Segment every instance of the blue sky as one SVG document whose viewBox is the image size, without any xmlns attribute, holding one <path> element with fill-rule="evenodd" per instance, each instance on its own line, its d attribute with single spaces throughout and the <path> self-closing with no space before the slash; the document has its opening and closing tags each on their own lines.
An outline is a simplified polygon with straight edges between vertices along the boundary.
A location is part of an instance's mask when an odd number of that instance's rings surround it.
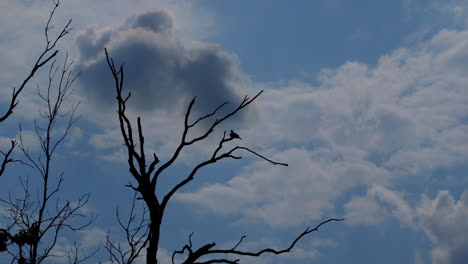
<svg viewBox="0 0 468 264">
<path fill-rule="evenodd" d="M 239 118 L 227 123 L 204 143 L 187 150 L 176 165 L 161 180 L 160 193 L 166 191 L 195 164 L 210 155 L 224 129 L 234 129 L 245 139 L 240 143 L 291 165 L 286 168 L 278 168 L 243 153 L 244 160 L 219 163 L 201 171 L 196 180 L 174 197 L 163 225 L 161 259 L 166 262 L 171 253 L 185 244 L 190 233 L 195 231 L 194 242 L 201 244 L 215 241 L 220 245 L 234 245 L 243 234 L 248 236 L 243 248 L 253 250 L 266 247 L 284 247 L 297 233 L 330 217 L 345 217 L 345 222 L 328 224 L 299 243 L 295 251 L 287 256 L 241 260 L 245 263 L 406 263 L 462 264 L 468 257 L 468 193 L 467 189 L 468 133 L 468 3 L 456 0 L 346 1 L 342 0 L 292 1 L 135 1 L 70 1 L 62 1 L 55 24 L 60 25 L 68 18 L 73 18 L 74 30 L 62 44 L 75 62 L 75 69 L 82 74 L 71 102 L 80 101 L 80 119 L 54 161 L 56 171 L 66 173 L 62 199 L 72 199 L 89 191 L 93 197 L 86 211 L 97 216 L 95 224 L 87 231 L 63 237 L 57 251 L 62 252 L 78 238 L 88 250 L 101 246 L 100 252 L 90 263 L 109 260 L 101 244 L 108 230 L 118 240 L 123 240 L 114 215 L 115 207 L 128 208 L 132 193 L 124 185 L 130 180 L 117 124 L 111 76 L 104 64 L 103 48 L 107 47 L 116 61 L 125 63 L 128 74 L 126 89 L 132 90 L 131 117 L 142 116 L 148 149 L 167 159 L 175 148 L 182 131 L 183 114 L 189 98 L 197 94 L 196 114 L 205 113 L 219 102 L 227 100 L 235 102 L 264 88 L 262 96 Z M 51 7 L 48 1 L 7 1 L 0 2 L 0 60 L 6 62 L 0 65 L 0 107 L 4 108 L 10 91 L 23 77 L 43 41 L 42 26 Z M 42 70 L 23 95 L 14 117 L 0 127 L 0 148 L 6 150 L 10 138 L 17 137 L 20 122 L 35 151 L 31 124 L 40 106 L 33 90 L 35 83 L 44 83 L 46 72 Z M 18 175 L 36 177 L 33 171 L 15 165 L 0 179 L 0 193 L 18 194 Z"/>
</svg>

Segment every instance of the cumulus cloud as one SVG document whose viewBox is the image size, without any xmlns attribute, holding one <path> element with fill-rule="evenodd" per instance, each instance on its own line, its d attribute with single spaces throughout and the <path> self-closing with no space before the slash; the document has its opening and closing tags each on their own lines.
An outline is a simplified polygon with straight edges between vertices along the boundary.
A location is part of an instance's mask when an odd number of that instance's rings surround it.
<svg viewBox="0 0 468 264">
<path fill-rule="evenodd" d="M 217 45 L 205 43 L 188 43 L 182 40 L 173 33 L 173 25 L 174 21 L 170 13 L 164 10 L 156 10 L 140 14 L 129 18 L 120 25 L 103 28 L 96 26 L 91 26 L 81 32 L 77 39 L 80 56 L 78 68 L 82 75 L 80 82 L 87 96 L 99 105 L 106 107 L 113 102 L 115 95 L 112 78 L 102 49 L 107 48 L 117 64 L 125 63 L 125 86 L 132 91 L 133 104 L 141 110 L 172 109 L 180 107 L 180 102 L 185 102 L 188 97 L 199 96 L 198 107 L 203 111 L 209 111 L 213 107 L 224 101 L 239 102 L 239 95 L 245 93 L 241 87 L 247 82 L 247 78 L 240 72 L 237 58 L 232 54 L 223 50 Z"/>
<path fill-rule="evenodd" d="M 364 197 L 356 197 L 346 204 L 347 214 L 346 219 L 349 224 L 356 224 L 373 225 L 382 223 L 384 220 L 392 217 L 395 218 L 407 226 L 420 227 L 433 243 L 432 256 L 432 263 L 437 264 L 458 264 L 465 263 L 468 256 L 468 240 L 465 235 L 468 231 L 468 191 L 465 190 L 460 196 L 458 201 L 446 190 L 440 191 L 433 200 L 423 194 L 418 206 L 411 208 L 403 198 L 401 193 L 396 192 L 380 186 L 372 186 Z M 422 257 L 420 251 L 415 251 L 415 263 L 422 263 Z"/>
<path fill-rule="evenodd" d="M 408 226 L 413 226 L 414 222 L 414 213 L 412 208 L 408 205 L 403 196 L 402 193 L 383 187 L 384 186 L 373 185 L 367 192 L 366 196 L 362 197 L 355 197 L 345 205 L 347 223 L 352 224 L 357 224 L 374 225 L 382 223 L 385 220 L 392 217 L 396 218 L 398 221 Z"/>
<path fill-rule="evenodd" d="M 339 157 L 324 150 L 318 150 L 314 152 L 309 152 L 304 149 L 290 149 L 280 154 L 274 155 L 274 159 L 289 162 L 289 168 L 279 168 L 261 161 L 255 163 L 238 176 L 232 179 L 226 184 L 219 184 L 209 185 L 194 193 L 181 193 L 176 198 L 185 202 L 200 204 L 219 213 L 241 213 L 245 220 L 254 220 L 268 223 L 274 227 L 284 227 L 302 224 L 310 224 L 312 220 L 321 219 L 325 213 L 334 208 L 332 201 L 336 199 L 345 190 L 363 184 L 369 180 L 362 177 L 374 177 L 375 181 L 381 181 L 388 176 L 385 171 L 380 170 L 371 164 L 350 159 Z"/>
<path fill-rule="evenodd" d="M 429 177 L 435 169 L 461 166 L 468 161 L 468 82 L 468 75 L 464 67 L 468 61 L 468 32 L 443 30 L 414 49 L 402 48 L 381 57 L 375 67 L 357 62 L 347 62 L 337 68 L 322 71 L 318 78 L 319 85 L 294 82 L 276 89 L 270 89 L 258 103 L 258 121 L 240 131 L 245 143 L 267 153 L 277 153 L 275 158 L 290 163 L 288 169 L 256 164 L 228 182 L 208 185 L 192 193 L 185 193 L 177 198 L 187 202 L 196 203 L 220 213 L 242 213 L 244 218 L 263 221 L 273 226 L 299 225 L 324 216 L 334 208 L 334 203 L 341 194 L 351 191 L 356 187 L 367 186 L 370 190 L 366 197 L 352 201 L 348 209 L 358 210 L 364 205 L 369 206 L 367 214 L 374 215 L 372 223 L 384 221 L 378 215 L 382 204 L 388 209 L 387 217 L 395 217 L 409 226 L 415 220 L 404 200 L 404 194 L 393 191 L 389 187 L 406 177 Z M 372 187 L 375 183 L 382 187 Z"/>
<path fill-rule="evenodd" d="M 325 146 L 335 149 L 351 147 L 363 152 L 363 158 L 391 171 L 397 175 L 412 173 L 416 174 L 439 167 L 447 167 L 462 163 L 468 156 L 466 145 L 467 126 L 465 122 L 468 111 L 468 98 L 466 87 L 468 79 L 462 65 L 463 55 L 468 49 L 462 42 L 468 39 L 467 32 L 449 31 L 441 31 L 428 43 L 422 44 L 419 50 L 401 49 L 380 58 L 379 63 L 374 67 L 355 62 L 348 62 L 336 69 L 324 70 L 319 77 L 320 85 L 317 87 L 294 84 L 266 93 L 266 100 L 261 102 L 261 117 L 264 122 L 260 122 L 251 131 L 252 142 L 257 142 L 264 145 L 274 142 L 286 142 L 290 145 L 309 144 Z M 268 131 L 268 137 L 263 136 Z"/>
<path fill-rule="evenodd" d="M 432 251 L 432 260 L 434 264 L 460 264 L 465 263 L 468 258 L 468 238 L 466 235 L 468 232 L 468 191 L 465 190 L 460 196 L 458 202 L 448 191 L 444 190 L 439 192 L 433 201 L 425 195 L 417 211 L 418 215 L 421 219 L 421 225 L 424 231 L 435 245 Z"/>
</svg>

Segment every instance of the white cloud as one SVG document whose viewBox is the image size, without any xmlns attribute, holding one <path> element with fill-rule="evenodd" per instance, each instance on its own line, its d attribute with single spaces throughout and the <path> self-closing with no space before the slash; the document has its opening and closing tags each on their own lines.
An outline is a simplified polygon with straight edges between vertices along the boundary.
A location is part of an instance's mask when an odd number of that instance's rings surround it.
<svg viewBox="0 0 468 264">
<path fill-rule="evenodd" d="M 367 213 L 375 216 L 371 223 L 378 223 L 382 221 L 378 214 L 378 204 L 387 204 L 389 213 L 407 225 L 413 224 L 413 216 L 402 195 L 387 188 L 403 177 L 425 177 L 438 168 L 461 166 L 468 161 L 468 89 L 468 77 L 463 68 L 468 62 L 468 44 L 468 32 L 442 30 L 430 40 L 413 49 L 402 48 L 382 57 L 374 67 L 355 62 L 348 62 L 337 68 L 321 71 L 318 86 L 292 83 L 288 86 L 266 91 L 265 95 L 257 102 L 256 114 L 247 126 L 240 131 L 245 143 L 291 165 L 287 168 L 280 168 L 261 162 L 255 163 L 230 181 L 206 186 L 195 192 L 181 194 L 177 199 L 202 205 L 219 213 L 242 213 L 243 219 L 258 220 L 274 226 L 300 225 L 321 218 L 333 211 L 335 201 L 341 194 L 359 186 L 381 185 L 371 188 L 368 194 L 374 201 L 362 199 L 349 204 L 353 209 L 359 209 L 359 203 L 368 204 Z"/>
<path fill-rule="evenodd" d="M 434 244 L 434 248 L 432 251 L 432 262 L 435 264 L 460 264 L 465 263 L 468 256 L 468 238 L 466 235 L 468 232 L 468 191 L 465 190 L 460 196 L 460 198 L 457 202 L 454 198 L 447 190 L 438 192 L 438 194 L 433 201 L 426 196 L 423 196 L 421 203 L 417 210 L 418 215 L 421 220 L 421 227 Z"/>
<path fill-rule="evenodd" d="M 369 225 L 379 224 L 387 218 L 393 217 L 397 219 L 402 223 L 406 225 L 415 227 L 416 225 L 421 228 L 433 244 L 432 254 L 432 264 L 460 264 L 465 263 L 468 256 L 468 239 L 465 234 L 468 232 L 468 191 L 465 190 L 460 196 L 458 201 L 446 190 L 440 191 L 433 201 L 425 195 L 422 195 L 421 200 L 416 208 L 410 208 L 400 194 L 385 188 L 377 186 L 373 186 L 367 193 L 366 197 L 361 197 L 355 198 L 346 205 L 347 211 L 347 223 L 354 224 L 362 224 Z M 424 263 L 423 259 L 419 250 L 415 250 L 415 263 Z M 393 209 L 391 212 L 386 205 L 392 205 Z"/>
<path fill-rule="evenodd" d="M 2 137 L 0 137 L 0 150 L 4 151 L 5 153 L 11 146 L 11 141 L 15 139 L 14 138 Z"/>
<path fill-rule="evenodd" d="M 368 225 L 377 225 L 383 223 L 388 215 L 388 211 L 382 208 L 380 204 L 374 199 L 367 197 L 355 197 L 345 205 L 346 210 L 346 214 L 345 218 L 347 223 L 353 225 L 361 224 Z"/>
<path fill-rule="evenodd" d="M 51 252 L 51 256 L 58 256 L 56 257 L 49 257 L 47 261 L 54 261 L 50 263 L 69 263 L 67 257 L 70 254 L 71 257 L 73 257 L 72 251 L 74 251 L 75 243 L 79 250 L 78 258 L 84 258 L 84 253 L 88 255 L 93 253 L 104 244 L 106 237 L 107 232 L 100 228 L 96 227 L 91 227 L 86 229 L 78 231 L 79 239 L 73 243 L 70 237 L 64 236 L 63 235 L 59 237 L 59 240 Z"/>
<path fill-rule="evenodd" d="M 232 179 L 225 185 L 219 184 L 209 185 L 194 193 L 183 193 L 178 195 L 177 199 L 192 203 L 197 203 L 214 210 L 219 213 L 242 213 L 244 220 L 251 219 L 268 223 L 272 226 L 281 227 L 312 223 L 310 221 L 322 218 L 324 213 L 333 209 L 333 202 L 344 190 L 363 184 L 368 181 L 367 177 L 373 177 L 375 181 L 382 181 L 388 176 L 385 171 L 380 170 L 371 164 L 324 150 L 317 150 L 311 153 L 304 149 L 291 149 L 279 154 L 274 155 L 273 159 L 289 163 L 289 167 L 283 167 L 273 166 L 263 161 L 256 162 L 247 169 L 240 175 Z"/>
<path fill-rule="evenodd" d="M 32 152 L 39 151 L 40 149 L 40 145 L 39 140 L 35 131 L 29 130 L 22 130 L 21 135 L 25 149 Z M 20 137 L 18 133 L 15 140 L 18 142 L 18 145 L 20 141 Z"/>
<path fill-rule="evenodd" d="M 110 129 L 101 134 L 95 134 L 90 137 L 88 143 L 94 148 L 99 149 L 103 149 L 114 148 L 117 146 L 122 145 L 123 141 L 121 133 L 119 128 L 115 127 L 114 129 Z"/>
<path fill-rule="evenodd" d="M 81 236 L 81 237 L 80 241 L 83 248 L 87 250 L 90 250 L 103 245 L 106 239 L 107 232 L 104 230 L 100 228 L 96 227 L 92 227 L 92 228 L 85 229 L 79 232 Z"/>
<path fill-rule="evenodd" d="M 374 225 L 379 224 L 391 217 L 395 218 L 400 222 L 408 226 L 414 226 L 414 213 L 412 208 L 408 205 L 403 196 L 402 193 L 377 185 L 373 185 L 367 192 L 366 196 L 362 197 L 355 197 L 345 205 L 346 211 L 346 222 L 350 224 L 357 224 Z"/>
<path fill-rule="evenodd" d="M 76 147 L 79 141 L 84 138 L 85 132 L 85 131 L 79 127 L 72 127 L 70 131 L 69 132 L 67 139 L 68 139 L 67 143 L 67 147 L 72 148 L 72 147 Z"/>
</svg>

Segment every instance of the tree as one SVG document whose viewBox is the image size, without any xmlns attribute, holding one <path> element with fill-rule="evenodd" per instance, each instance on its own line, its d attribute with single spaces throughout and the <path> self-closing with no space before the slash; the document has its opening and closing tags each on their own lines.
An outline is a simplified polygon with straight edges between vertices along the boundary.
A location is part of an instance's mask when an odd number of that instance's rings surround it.
<svg viewBox="0 0 468 264">
<path fill-rule="evenodd" d="M 126 113 L 126 105 L 132 93 L 123 94 L 124 82 L 124 66 L 117 68 L 106 50 L 105 51 L 108 65 L 113 77 L 117 96 L 118 114 L 120 129 L 127 152 L 129 170 L 136 184 L 130 183 L 126 185 L 142 197 L 136 198 L 143 200 L 146 208 L 140 222 L 137 221 L 133 210 L 135 203 L 135 196 L 127 223 L 123 224 L 117 211 L 118 220 L 126 234 L 129 250 L 122 250 L 122 246 L 110 240 L 108 235 L 106 248 L 117 263 L 133 263 L 144 247 L 146 247 L 146 264 L 158 264 L 157 255 L 160 236 L 160 229 L 164 214 L 170 200 L 181 188 L 193 181 L 200 169 L 209 165 L 228 158 L 241 159 L 236 153 L 244 151 L 274 165 L 289 166 L 285 163 L 272 160 L 247 147 L 236 146 L 228 150 L 224 150 L 224 144 L 241 138 L 233 131 L 226 137 L 226 130 L 213 151 L 211 157 L 196 165 L 187 176 L 166 193 L 161 195 L 156 192 L 159 177 L 167 169 L 175 163 L 184 147 L 201 142 L 209 137 L 220 124 L 237 114 L 258 98 L 262 91 L 251 98 L 247 96 L 232 110 L 224 114 L 218 113 L 228 102 L 221 104 L 210 113 L 195 119 L 191 122 L 192 109 L 195 103 L 196 97 L 191 100 L 185 114 L 184 127 L 179 145 L 169 160 L 161 164 L 159 159 L 155 152 L 148 160 L 145 151 L 145 140 L 142 126 L 141 117 L 137 117 L 137 131 L 134 135 L 134 128 Z M 188 243 L 180 250 L 173 253 L 172 263 L 176 254 L 187 254 L 182 264 L 236 263 L 240 260 L 234 258 L 238 256 L 250 256 L 255 257 L 266 253 L 279 254 L 289 252 L 301 238 L 315 231 L 324 224 L 334 221 L 342 221 L 343 219 L 332 218 L 318 224 L 315 228 L 308 228 L 294 239 L 288 248 L 279 250 L 268 248 L 255 252 L 242 251 L 237 249 L 245 237 L 241 237 L 238 243 L 229 249 L 215 249 L 216 243 L 209 243 L 197 248 L 193 247 L 190 234 Z M 191 139 L 187 136 L 190 129 L 196 126 L 203 120 L 211 120 L 209 125 L 200 136 Z M 147 211 L 148 219 L 144 218 Z"/>
<path fill-rule="evenodd" d="M 40 120 L 35 120 L 34 125 L 35 132 L 40 146 L 39 151 L 30 151 L 28 146 L 23 139 L 23 133 L 20 124 L 19 135 L 19 142 L 12 140 L 10 149 L 6 153 L 2 152 L 4 157 L 0 169 L 0 175 L 3 174 L 8 163 L 19 162 L 32 169 L 37 173 L 39 184 L 31 190 L 30 177 L 19 177 L 20 185 L 23 191 L 21 195 L 10 195 L 0 200 L 6 209 L 6 215 L 2 215 L 8 222 L 5 227 L 0 228 L 0 252 L 5 252 L 11 256 L 11 263 L 37 264 L 42 263 L 50 257 L 68 257 L 69 263 L 79 263 L 93 255 L 85 252 L 80 248 L 80 244 L 75 244 L 67 255 L 59 256 L 53 252 L 61 233 L 67 229 L 74 231 L 82 230 L 93 222 L 93 216 L 79 225 L 75 223 L 76 218 L 84 217 L 82 210 L 89 200 L 90 194 L 83 195 L 75 201 L 61 201 L 57 196 L 64 180 L 63 173 L 56 175 L 53 171 L 52 158 L 68 134 L 75 120 L 75 111 L 79 105 L 72 105 L 67 111 L 66 102 L 72 92 L 72 85 L 79 75 L 71 71 L 72 62 L 68 62 L 68 54 L 66 55 L 62 66 L 56 66 L 56 60 L 58 52 L 56 48 L 58 42 L 71 31 L 71 18 L 54 39 L 50 37 L 52 27 L 51 22 L 60 3 L 58 0 L 53 0 L 54 7 L 50 13 L 44 31 L 46 44 L 31 70 L 18 89 L 13 88 L 9 106 L 5 113 L 0 117 L 0 123 L 12 116 L 13 111 L 19 102 L 19 96 L 38 70 L 49 64 L 48 81 L 45 89 L 38 85 L 36 89 L 37 95 L 44 104 L 45 110 L 39 112 Z M 25 157 L 22 161 L 11 158 L 12 152 L 17 146 Z"/>
<path fill-rule="evenodd" d="M 48 257 L 64 257 L 52 253 L 57 243 L 61 233 L 68 229 L 74 231 L 82 230 L 93 222 L 93 216 L 79 224 L 74 223 L 75 219 L 86 217 L 81 210 L 85 207 L 89 200 L 90 194 L 84 194 L 75 201 L 60 201 L 57 196 L 64 181 L 63 172 L 58 175 L 53 174 L 52 158 L 68 134 L 73 124 L 76 120 L 75 113 L 78 105 L 71 106 L 69 110 L 64 110 L 65 103 L 72 91 L 71 87 L 79 75 L 70 70 L 72 63 L 68 61 L 68 54 L 61 67 L 56 65 L 55 58 L 51 63 L 48 76 L 48 86 L 44 89 L 36 88 L 37 95 L 43 102 L 46 110 L 39 113 L 43 121 L 34 121 L 34 128 L 40 147 L 38 156 L 29 150 L 23 139 L 21 126 L 18 146 L 26 158 L 24 163 L 34 170 L 40 178 L 36 194 L 32 195 L 28 177 L 24 179 L 20 177 L 20 181 L 23 192 L 23 196 L 0 200 L 8 208 L 6 217 L 11 222 L 1 231 L 7 243 L 2 249 L 12 256 L 12 260 L 21 263 L 36 264 L 43 263 Z M 76 243 L 68 256 L 71 263 L 78 263 L 92 255 L 81 251 Z M 59 126 L 64 118 L 65 122 L 64 127 Z M 79 253 L 83 254 L 80 258 Z"/>
<path fill-rule="evenodd" d="M 54 6 L 49 16 L 45 26 L 44 32 L 46 45 L 45 47 L 39 55 L 32 68 L 26 77 L 21 83 L 18 88 L 14 87 L 12 89 L 12 93 L 9 105 L 5 112 L 0 117 L 0 123 L 1 123 L 8 119 L 13 113 L 13 111 L 19 103 L 19 96 L 29 82 L 34 76 L 37 71 L 43 67 L 54 58 L 56 57 L 59 51 L 56 48 L 59 41 L 71 31 L 71 18 L 55 38 L 51 38 L 50 34 L 53 27 L 51 23 L 55 13 L 60 4 L 60 0 L 53 0 Z M 12 153 L 16 145 L 16 141 L 12 139 L 10 148 L 5 152 L 1 151 L 3 158 L 0 167 L 0 177 L 4 173 L 8 163 L 17 162 L 19 161 L 11 158 Z"/>
</svg>

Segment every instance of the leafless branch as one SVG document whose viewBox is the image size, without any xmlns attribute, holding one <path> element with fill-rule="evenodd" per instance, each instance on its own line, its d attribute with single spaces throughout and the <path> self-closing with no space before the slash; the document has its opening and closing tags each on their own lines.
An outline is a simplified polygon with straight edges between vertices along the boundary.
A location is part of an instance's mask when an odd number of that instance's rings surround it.
<svg viewBox="0 0 468 264">
<path fill-rule="evenodd" d="M 223 159 L 228 158 L 239 159 L 242 157 L 234 156 L 233 153 L 234 151 L 239 150 L 245 150 L 275 165 L 289 166 L 288 164 L 274 161 L 263 156 L 254 151 L 250 150 L 249 148 L 237 146 L 226 152 L 220 155 L 217 155 L 222 148 L 224 143 L 233 140 L 233 138 L 226 138 L 226 133 L 225 131 L 223 137 L 220 141 L 217 148 L 214 151 L 210 159 L 206 161 L 202 162 L 195 166 L 189 175 L 185 179 L 181 181 L 170 190 L 163 198 L 161 204 L 162 210 L 164 210 L 172 196 L 181 188 L 187 184 L 194 179 L 194 177 L 199 170 L 207 165 L 215 163 Z"/>
<path fill-rule="evenodd" d="M 74 242 L 73 246 L 70 250 L 67 256 L 69 264 L 77 264 L 82 263 L 86 261 L 95 255 L 99 250 L 99 248 L 90 253 L 85 252 L 81 246 L 81 243 L 78 243 Z"/>
<path fill-rule="evenodd" d="M 244 238 L 247 238 L 245 237 L 247 236 L 243 235 L 237 244 L 232 248 L 231 249 L 231 250 L 235 250 L 242 242 Z"/>
<path fill-rule="evenodd" d="M 187 136 L 190 128 L 197 124 L 201 120 L 212 116 L 228 102 L 222 104 L 218 107 L 211 113 L 200 118 L 190 125 L 189 124 L 189 119 L 193 106 L 195 102 L 195 96 L 190 103 L 185 115 L 184 126 L 184 130 L 182 134 L 181 142 L 170 159 L 160 167 L 158 169 L 154 174 L 152 181 L 152 185 L 155 185 L 158 177 L 163 171 L 173 164 L 180 154 L 183 148 L 205 139 L 213 132 L 216 127 L 226 120 L 234 115 L 254 101 L 263 91 L 263 90 L 258 93 L 252 98 L 245 96 L 241 103 L 233 110 L 229 112 L 223 116 L 214 120 L 206 131 L 201 135 L 190 140 L 187 140 Z"/>
<path fill-rule="evenodd" d="M 71 106 L 69 110 L 65 110 L 65 102 L 72 93 L 72 85 L 79 75 L 70 70 L 73 63 L 69 61 L 67 53 L 62 66 L 56 66 L 55 58 L 50 65 L 47 85 L 44 90 L 38 86 L 36 90 L 37 96 L 43 100 L 45 110 L 40 112 L 41 120 L 33 122 L 40 149 L 36 158 L 36 151 L 31 152 L 23 139 L 21 125 L 20 129 L 18 146 L 30 166 L 35 169 L 40 178 L 40 184 L 37 189 L 37 199 L 32 199 L 30 193 L 28 185 L 21 182 L 24 192 L 24 198 L 9 199 L 6 203 L 9 207 L 9 218 L 12 223 L 10 230 L 16 232 L 12 237 L 12 242 L 19 247 L 15 254 L 11 251 L 14 260 L 24 260 L 32 264 L 38 264 L 42 263 L 51 256 L 60 257 L 68 257 L 54 255 L 53 250 L 57 244 L 61 233 L 65 230 L 77 231 L 86 229 L 94 220 L 93 214 L 79 224 L 75 224 L 75 220 L 86 217 L 82 211 L 89 202 L 90 194 L 84 194 L 74 202 L 69 201 L 61 202 L 58 195 L 64 180 L 62 172 L 56 176 L 52 171 L 52 159 L 57 149 L 67 136 L 76 119 L 75 114 L 78 105 Z M 69 261 L 81 262 L 93 255 L 82 252 L 76 246 L 75 251 L 68 255 Z M 56 42 L 51 42 L 46 35 L 49 45 L 54 46 Z M 66 30 L 60 34 L 67 34 Z"/>
<path fill-rule="evenodd" d="M 60 2 L 59 0 L 53 0 L 54 6 L 50 13 L 44 29 L 44 34 L 46 43 L 45 47 L 39 55 L 33 66 L 31 70 L 19 86 L 18 88 L 14 87 L 12 89 L 12 93 L 9 106 L 4 113 L 0 117 L 0 123 L 4 122 L 7 119 L 13 114 L 13 111 L 19 102 L 18 98 L 20 94 L 24 89 L 29 82 L 34 76 L 37 71 L 44 66 L 49 62 L 55 58 L 59 51 L 56 48 L 58 42 L 64 37 L 72 31 L 71 24 L 72 19 L 70 19 L 55 38 L 51 38 L 50 34 L 53 28 L 51 24 L 53 18 L 55 13 L 59 6 Z M 0 176 L 4 173 L 7 164 L 12 162 L 21 161 L 11 159 L 10 156 L 16 144 L 13 140 L 10 149 L 6 153 L 2 152 L 4 155 L 4 159 L 1 165 L 0 170 Z"/>
<path fill-rule="evenodd" d="M 15 140 L 11 140 L 11 146 L 7 152 L 0 151 L 0 152 L 3 156 L 4 157 L 2 163 L 1 162 L 0 172 L 0 176 L 2 176 L 6 168 L 6 165 L 9 163 L 15 162 L 15 160 L 10 157 L 12 153 L 12 152 L 16 145 L 16 141 Z"/>
<path fill-rule="evenodd" d="M 110 234 L 108 233 L 106 237 L 105 248 L 109 253 L 113 260 L 121 264 L 132 264 L 140 254 L 140 253 L 145 247 L 147 242 L 148 228 L 148 222 L 147 213 L 148 211 L 145 207 L 139 220 L 136 215 L 135 208 L 138 193 L 135 191 L 129 215 L 127 220 L 123 221 L 120 215 L 118 208 L 116 210 L 116 215 L 119 225 L 123 229 L 126 236 L 126 247 L 123 246 L 119 243 L 110 239 Z"/>
<path fill-rule="evenodd" d="M 255 252 L 245 251 L 241 251 L 236 249 L 245 237 L 244 235 L 237 244 L 233 248 L 229 249 L 213 249 L 216 245 L 216 243 L 212 243 L 206 244 L 198 249 L 194 250 L 191 242 L 187 245 L 184 246 L 182 250 L 174 252 L 172 260 L 174 260 L 174 255 L 179 254 L 183 254 L 187 249 L 188 255 L 183 264 L 227 263 L 236 263 L 240 260 L 231 260 L 220 258 L 215 258 L 207 261 L 201 262 L 197 262 L 198 259 L 204 256 L 222 254 L 227 255 L 242 256 L 246 256 L 257 257 L 266 253 L 269 253 L 278 255 L 290 252 L 293 249 L 300 239 L 309 234 L 316 231 L 323 225 L 330 222 L 337 221 L 343 221 L 344 219 L 332 218 L 322 222 L 313 228 L 308 227 L 305 231 L 298 235 L 290 244 L 287 248 L 281 249 L 266 248 Z"/>
<path fill-rule="evenodd" d="M 54 0 L 54 6 L 48 18 L 44 31 L 46 46 L 40 54 L 34 64 L 31 70 L 24 80 L 23 80 L 18 89 L 14 87 L 12 90 L 12 94 L 9 106 L 5 113 L 0 117 L 0 123 L 4 121 L 12 114 L 14 109 L 19 102 L 18 97 L 28 83 L 38 70 L 44 66 L 58 54 L 58 50 L 55 49 L 58 42 L 69 33 L 72 29 L 70 26 L 72 21 L 71 18 L 56 37 L 51 39 L 49 35 L 50 35 L 52 29 L 51 22 L 58 7 L 59 7 L 60 1 L 58 0 Z"/>
</svg>

